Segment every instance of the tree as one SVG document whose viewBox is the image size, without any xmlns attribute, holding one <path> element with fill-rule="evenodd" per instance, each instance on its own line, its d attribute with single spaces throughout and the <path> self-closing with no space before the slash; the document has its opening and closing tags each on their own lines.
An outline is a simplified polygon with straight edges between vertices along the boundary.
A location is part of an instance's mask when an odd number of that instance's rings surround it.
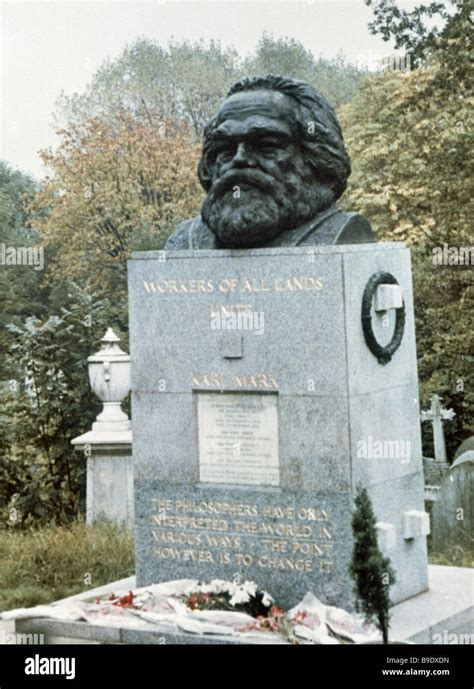
<svg viewBox="0 0 474 689">
<path fill-rule="evenodd" d="M 474 432 L 474 387 L 472 357 L 474 349 L 474 287 L 472 279 L 472 265 L 438 265 L 433 257 L 442 247 L 471 247 L 472 241 L 468 200 L 471 195 L 470 151 L 472 147 L 472 91 L 470 85 L 471 28 L 468 18 L 458 21 L 446 47 L 433 53 L 420 68 L 408 74 L 392 72 L 372 76 L 364 81 L 356 98 L 342 109 L 341 119 L 353 165 L 353 173 L 343 204 L 367 215 L 375 226 L 379 240 L 406 241 L 412 250 L 417 344 L 422 405 L 426 408 L 433 392 L 441 392 L 445 404 L 456 411 L 455 421 L 445 426 L 448 454 L 453 456 L 457 445 Z M 428 428 L 423 429 L 425 453 L 432 456 L 432 440 Z"/>
<path fill-rule="evenodd" d="M 457 34 L 459 22 L 470 21 L 470 15 L 472 11 L 472 0 L 445 0 L 417 6 L 411 12 L 398 7 L 395 0 L 365 0 L 366 4 L 374 9 L 374 19 L 368 26 L 372 34 L 380 34 L 385 41 L 394 40 L 396 49 L 402 48 L 410 55 L 412 67 L 416 67 L 423 63 L 431 53 L 449 44 L 450 40 Z"/>
<path fill-rule="evenodd" d="M 328 59 L 321 56 L 316 57 L 298 41 L 287 37 L 275 39 L 271 34 L 265 32 L 258 43 L 255 52 L 244 62 L 242 71 L 246 74 L 265 74 L 270 73 L 283 75 L 306 81 L 328 98 L 334 107 L 350 101 L 354 96 L 360 81 L 364 73 L 349 63 L 340 55 L 333 59 Z"/>
<path fill-rule="evenodd" d="M 34 241 L 35 237 L 29 226 L 26 207 L 28 198 L 36 191 L 37 185 L 31 177 L 11 168 L 6 162 L 0 160 L 0 234 L 2 241 L 18 239 L 22 241 Z"/>
<path fill-rule="evenodd" d="M 390 616 L 389 611 L 390 605 L 389 588 L 395 581 L 395 574 L 389 559 L 383 556 L 378 547 L 376 525 L 376 520 L 369 495 L 365 488 L 358 487 L 355 498 L 355 509 L 352 520 L 352 526 L 354 541 L 354 545 L 350 570 L 355 582 L 356 606 L 358 611 L 364 614 L 367 622 L 375 622 L 383 637 L 383 643 L 387 645 Z"/>
<path fill-rule="evenodd" d="M 0 358 L 0 381 L 11 378 L 4 354 L 8 351 L 11 338 L 5 326 L 11 322 L 20 323 L 26 316 L 39 315 L 45 310 L 42 298 L 42 274 L 31 265 L 0 265 L 0 350 L 3 354 Z M 21 247 L 31 247 L 37 243 L 36 233 L 32 227 L 28 213 L 28 207 L 37 189 L 35 181 L 27 175 L 13 169 L 4 162 L 0 161 L 0 245 L 9 250 Z"/>
<path fill-rule="evenodd" d="M 56 152 L 45 151 L 42 158 L 53 172 L 45 181 L 34 203 L 34 209 L 38 217 L 34 225 L 44 245 L 50 252 L 50 275 L 53 268 L 55 275 L 88 282 L 93 289 L 107 288 L 124 292 L 126 288 L 126 260 L 132 250 L 161 248 L 177 222 L 196 213 L 200 206 L 202 194 L 196 174 L 199 150 L 188 127 L 168 123 L 137 120 L 128 112 L 117 113 L 114 125 L 92 117 L 80 127 L 73 124 L 62 131 L 62 142 Z"/>
<path fill-rule="evenodd" d="M 207 44 L 202 40 L 193 42 L 188 41 L 176 42 L 171 40 L 165 48 L 153 39 L 140 38 L 125 49 L 117 59 L 107 61 L 98 69 L 84 94 L 75 94 L 71 97 L 62 94 L 58 102 L 58 121 L 79 125 L 95 117 L 108 124 L 114 123 L 117 113 L 129 112 L 137 121 L 165 121 L 184 122 L 190 125 L 197 136 L 212 113 L 216 108 L 230 86 L 239 77 L 238 56 L 234 48 L 222 48 L 219 42 L 211 41 Z"/>
<path fill-rule="evenodd" d="M 254 53 L 244 59 L 232 47 L 223 47 L 217 41 L 172 41 L 164 48 L 153 39 L 141 38 L 125 48 L 117 59 L 105 62 L 96 72 L 84 93 L 71 96 L 61 95 L 57 103 L 56 120 L 61 125 L 81 127 L 93 117 L 109 125 L 114 125 L 118 113 L 128 112 L 137 121 L 163 121 L 184 122 L 190 126 L 196 137 L 200 136 L 206 122 L 216 110 L 232 84 L 244 76 L 251 74 L 279 73 L 308 81 L 323 92 L 336 106 L 352 98 L 363 73 L 348 63 L 340 56 L 333 60 L 317 58 L 299 42 L 286 37 L 277 39 L 264 32 Z"/>
</svg>

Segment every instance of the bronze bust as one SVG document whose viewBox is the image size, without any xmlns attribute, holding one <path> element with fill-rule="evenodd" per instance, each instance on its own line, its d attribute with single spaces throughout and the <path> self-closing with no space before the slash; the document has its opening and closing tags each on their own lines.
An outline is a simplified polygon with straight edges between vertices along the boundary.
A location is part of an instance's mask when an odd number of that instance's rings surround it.
<svg viewBox="0 0 474 689">
<path fill-rule="evenodd" d="M 344 191 L 351 171 L 350 162 L 334 110 L 327 100 L 307 83 L 279 76 L 245 78 L 233 86 L 218 111 L 205 126 L 203 152 L 198 168 L 199 181 L 207 193 L 199 216 L 181 223 L 168 240 L 165 249 L 211 249 L 298 246 L 374 242 L 375 238 L 369 222 L 360 214 L 343 212 L 334 204 Z"/>
</svg>

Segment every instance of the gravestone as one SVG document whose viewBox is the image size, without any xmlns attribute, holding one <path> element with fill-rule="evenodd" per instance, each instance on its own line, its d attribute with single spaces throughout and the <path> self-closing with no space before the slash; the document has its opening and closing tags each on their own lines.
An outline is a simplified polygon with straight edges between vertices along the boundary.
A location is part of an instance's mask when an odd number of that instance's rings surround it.
<svg viewBox="0 0 474 689">
<path fill-rule="evenodd" d="M 470 436 L 465 439 L 457 449 L 454 456 L 455 461 L 459 457 L 465 453 L 469 451 L 474 451 L 474 436 Z"/>
<path fill-rule="evenodd" d="M 296 604 L 309 589 L 327 603 L 352 608 L 354 586 L 348 571 L 352 548 L 351 522 L 355 489 L 360 484 L 368 488 L 379 524 L 380 543 L 389 555 L 398 577 L 390 596 L 395 603 L 427 589 L 426 516 L 423 510 L 423 479 L 412 290 L 409 252 L 400 242 L 339 246 L 287 247 L 229 250 L 190 250 L 135 253 L 129 264 L 130 344 L 132 363 L 132 412 L 135 496 L 137 586 L 179 578 L 253 580 L 271 593 L 282 607 Z"/>
<path fill-rule="evenodd" d="M 451 466 L 448 473 L 444 476 L 432 507 L 432 542 L 433 548 L 436 552 L 452 555 L 456 546 L 461 548 L 468 554 L 473 552 L 473 505 L 474 451 L 470 450 L 460 455 Z"/>
<path fill-rule="evenodd" d="M 448 466 L 444 433 L 443 424 L 445 420 L 451 421 L 455 417 L 455 412 L 451 409 L 446 409 L 441 405 L 442 399 L 435 393 L 431 398 L 431 405 L 430 409 L 421 412 L 421 422 L 431 421 L 433 430 L 434 456 L 435 464 L 441 465 L 447 468 Z"/>
</svg>

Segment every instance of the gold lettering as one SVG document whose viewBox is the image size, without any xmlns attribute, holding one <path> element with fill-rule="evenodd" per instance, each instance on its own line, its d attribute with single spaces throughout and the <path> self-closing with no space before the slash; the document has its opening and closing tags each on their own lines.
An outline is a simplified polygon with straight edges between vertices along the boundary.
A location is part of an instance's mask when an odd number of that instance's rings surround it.
<svg viewBox="0 0 474 689">
<path fill-rule="evenodd" d="M 246 567 L 250 566 L 253 562 L 253 558 L 250 554 L 234 553 L 234 557 L 237 562 L 238 566 L 246 566 Z"/>
<path fill-rule="evenodd" d="M 322 556 L 325 554 L 328 555 L 332 550 L 332 544 L 321 544 L 310 542 L 293 541 L 293 553 L 299 553 L 303 555 Z"/>
<path fill-rule="evenodd" d="M 278 385 L 276 380 L 273 375 L 262 372 L 261 373 L 255 374 L 239 375 L 235 374 L 234 377 L 235 384 L 242 388 L 248 389 L 249 388 L 253 389 L 264 388 L 273 388 L 278 389 Z"/>
<path fill-rule="evenodd" d="M 231 293 L 237 291 L 251 293 L 274 292 L 289 292 L 320 291 L 324 285 L 322 279 L 310 276 L 295 276 L 285 279 L 275 278 L 271 286 L 265 279 L 247 278 L 243 280 L 239 288 L 239 278 L 222 279 L 218 286 L 219 291 L 223 293 Z M 187 281 L 170 279 L 159 281 L 143 281 L 144 290 L 149 294 L 206 294 L 215 292 L 213 280 L 193 279 Z M 221 308 L 239 310 L 252 310 L 252 305 L 247 304 L 243 305 L 237 304 Z"/>
<path fill-rule="evenodd" d="M 282 559 L 280 558 L 265 556 L 266 555 L 260 557 L 257 563 L 259 567 L 275 570 L 292 571 L 301 571 L 312 572 L 313 568 L 311 560 L 307 560 L 287 558 Z"/>
<path fill-rule="evenodd" d="M 263 522 L 260 525 L 260 531 L 266 535 L 271 535 L 292 537 L 309 538 L 312 534 L 312 530 L 310 526 L 302 525 L 304 526 L 294 526 L 290 524 L 269 523 Z"/>
<path fill-rule="evenodd" d="M 268 539 L 262 539 L 262 543 L 267 549 L 275 552 L 279 552 L 283 553 L 287 552 L 288 546 L 287 541 Z"/>
<path fill-rule="evenodd" d="M 162 532 L 152 530 L 152 534 L 155 541 L 172 545 L 177 544 L 193 546 L 197 546 L 201 545 L 201 535 L 199 534 L 180 532 L 170 532 L 172 531 Z"/>
<path fill-rule="evenodd" d="M 313 521 L 328 521 L 329 518 L 327 513 L 324 509 L 301 508 L 298 512 L 298 519 L 302 520 Z"/>
<path fill-rule="evenodd" d="M 333 562 L 331 561 L 320 561 L 320 564 L 319 569 L 320 573 L 332 573 L 333 569 Z"/>
<path fill-rule="evenodd" d="M 208 545 L 213 547 L 224 548 L 241 548 L 241 541 L 240 536 L 220 536 L 222 535 L 215 536 L 208 534 L 206 536 Z"/>
<path fill-rule="evenodd" d="M 290 505 L 259 505 L 242 502 L 183 499 L 152 498 L 153 511 L 150 517 L 150 529 L 154 555 L 161 560 L 231 566 L 245 567 L 256 566 L 264 570 L 288 572 L 312 572 L 316 570 L 322 575 L 331 575 L 334 565 L 331 558 L 333 549 L 328 512 L 315 506 L 295 508 Z M 243 543 L 242 534 L 253 553 L 242 552 Z M 231 515 L 235 517 L 229 522 L 222 515 Z"/>
<path fill-rule="evenodd" d="M 164 510 L 171 511 L 173 508 L 173 501 L 168 499 L 164 499 L 152 498 L 151 500 L 153 508 L 157 510 Z"/>
<path fill-rule="evenodd" d="M 294 519 L 294 507 L 264 506 L 261 509 L 261 515 L 264 517 L 282 519 Z"/>
<path fill-rule="evenodd" d="M 253 521 L 249 522 L 238 521 L 234 521 L 234 527 L 235 531 L 244 533 L 257 534 L 258 532 L 258 526 L 257 522 Z"/>
<path fill-rule="evenodd" d="M 202 374 L 191 371 L 190 373 L 191 381 L 191 385 L 202 387 L 215 388 L 221 389 L 225 386 L 223 373 L 212 371 L 206 374 Z"/>
<path fill-rule="evenodd" d="M 321 278 L 315 278 L 310 276 L 306 277 L 302 276 L 302 277 L 296 277 L 288 278 L 282 281 L 278 278 L 275 278 L 274 286 L 276 292 L 280 292 L 289 291 L 293 292 L 298 291 L 318 291 L 322 289 L 323 284 Z"/>
<path fill-rule="evenodd" d="M 192 549 L 182 550 L 177 548 L 157 547 L 153 550 L 156 556 L 161 559 L 169 559 L 182 561 L 205 562 L 213 563 L 214 562 L 212 554 L 210 551 L 197 551 Z"/>
</svg>

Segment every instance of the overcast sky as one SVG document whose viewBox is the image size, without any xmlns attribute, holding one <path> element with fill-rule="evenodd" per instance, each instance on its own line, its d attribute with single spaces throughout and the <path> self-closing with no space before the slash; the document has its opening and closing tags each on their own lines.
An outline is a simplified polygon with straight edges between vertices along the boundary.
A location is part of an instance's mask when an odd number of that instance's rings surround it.
<svg viewBox="0 0 474 689">
<path fill-rule="evenodd" d="M 16 167 L 39 177 L 45 174 L 37 154 L 39 149 L 56 144 L 55 135 L 51 126 L 54 104 L 62 89 L 69 94 L 83 90 L 97 67 L 108 57 L 117 56 L 126 45 L 141 35 L 156 39 L 165 46 L 170 37 L 195 40 L 200 38 L 220 40 L 223 45 L 233 44 L 241 54 L 253 51 L 263 31 L 272 32 L 275 37 L 288 36 L 298 40 L 316 55 L 335 56 L 340 50 L 352 61 L 372 62 L 391 50 L 379 37 L 370 36 L 367 26 L 372 14 L 362 0 L 328 0 L 248 2 L 154 1 L 86 1 L 26 2 L 15 0 L 1 3 L 1 122 L 0 157 Z M 403 2 L 404 6 L 412 6 L 414 2 Z"/>
</svg>

